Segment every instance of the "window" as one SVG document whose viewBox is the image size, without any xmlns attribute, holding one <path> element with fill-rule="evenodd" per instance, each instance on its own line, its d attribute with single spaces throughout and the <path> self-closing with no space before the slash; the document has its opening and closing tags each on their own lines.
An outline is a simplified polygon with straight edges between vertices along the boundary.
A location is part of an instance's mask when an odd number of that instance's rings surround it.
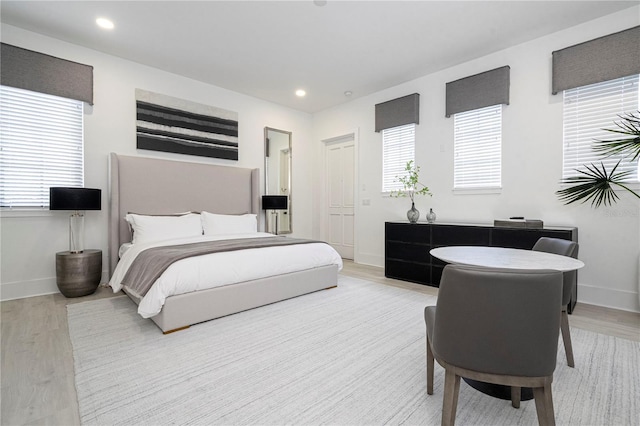
<svg viewBox="0 0 640 426">
<path fill-rule="evenodd" d="M 501 188 L 501 164 L 502 104 L 492 106 L 454 114 L 454 189 L 476 189 Z"/>
<path fill-rule="evenodd" d="M 563 118 L 564 127 L 563 132 L 563 178 L 579 175 L 576 170 L 586 170 L 585 165 L 603 163 L 609 173 L 618 161 L 624 157 L 618 156 L 604 157 L 592 149 L 594 140 L 616 138 L 615 134 L 602 129 L 616 129 L 614 122 L 619 121 L 619 114 L 635 112 L 639 109 L 638 80 L 638 74 L 617 79 L 566 90 L 564 91 Z M 639 162 L 632 162 L 627 158 L 621 162 L 616 171 L 620 172 L 630 170 L 633 177 L 629 180 L 636 183 L 638 179 L 637 171 Z"/>
<path fill-rule="evenodd" d="M 405 174 L 405 168 L 408 161 L 414 160 L 415 146 L 415 123 L 405 125 L 382 130 L 383 150 L 383 173 L 382 192 L 389 192 L 403 189 L 402 184 L 397 181 L 397 177 Z"/>
<path fill-rule="evenodd" d="M 0 208 L 47 208 L 49 204 L 49 186 L 84 187 L 83 158 L 83 102 L 59 97 L 0 85 Z"/>
</svg>

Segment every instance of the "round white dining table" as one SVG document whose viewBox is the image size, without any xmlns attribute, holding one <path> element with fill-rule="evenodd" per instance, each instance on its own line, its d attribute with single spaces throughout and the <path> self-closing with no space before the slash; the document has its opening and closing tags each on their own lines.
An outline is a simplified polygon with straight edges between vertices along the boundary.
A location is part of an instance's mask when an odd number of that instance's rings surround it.
<svg viewBox="0 0 640 426">
<path fill-rule="evenodd" d="M 431 255 L 448 263 L 493 268 L 500 268 L 524 270 L 536 270 L 547 269 L 565 272 L 579 269 L 585 266 L 580 260 L 565 256 L 538 251 L 498 247 L 474 246 L 448 246 L 436 248 L 430 251 Z"/>
</svg>

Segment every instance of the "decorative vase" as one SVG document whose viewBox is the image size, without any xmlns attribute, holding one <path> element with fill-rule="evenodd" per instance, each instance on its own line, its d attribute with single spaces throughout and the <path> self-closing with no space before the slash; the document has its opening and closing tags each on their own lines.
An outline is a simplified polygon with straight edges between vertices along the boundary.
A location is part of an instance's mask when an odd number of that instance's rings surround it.
<svg viewBox="0 0 640 426">
<path fill-rule="evenodd" d="M 411 208 L 407 213 L 407 217 L 410 223 L 415 223 L 419 220 L 420 213 L 415 207 L 414 202 L 412 202 L 412 204 Z"/>
<path fill-rule="evenodd" d="M 434 210 L 430 208 L 430 210 L 426 217 L 428 223 L 434 223 L 436 219 L 436 214 L 432 211 Z"/>
</svg>

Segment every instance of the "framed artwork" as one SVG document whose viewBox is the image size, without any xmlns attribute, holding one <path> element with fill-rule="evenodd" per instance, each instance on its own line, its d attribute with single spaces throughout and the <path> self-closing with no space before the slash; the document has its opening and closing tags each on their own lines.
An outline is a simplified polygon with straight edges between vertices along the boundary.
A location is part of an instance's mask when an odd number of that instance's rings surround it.
<svg viewBox="0 0 640 426">
<path fill-rule="evenodd" d="M 137 148 L 141 149 L 234 160 L 238 161 L 238 113 L 219 108 L 142 90 L 137 88 L 135 92 L 136 102 L 136 133 Z"/>
</svg>

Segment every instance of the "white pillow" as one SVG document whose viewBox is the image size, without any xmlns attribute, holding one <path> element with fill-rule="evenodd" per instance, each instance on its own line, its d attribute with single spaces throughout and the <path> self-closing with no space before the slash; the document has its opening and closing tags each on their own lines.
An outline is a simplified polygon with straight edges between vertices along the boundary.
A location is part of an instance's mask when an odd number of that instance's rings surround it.
<svg viewBox="0 0 640 426">
<path fill-rule="evenodd" d="M 235 234 L 256 233 L 257 231 L 257 217 L 255 214 L 229 215 L 216 214 L 203 211 L 201 214 L 202 225 L 205 235 L 216 235 Z"/>
<path fill-rule="evenodd" d="M 136 244 L 178 238 L 201 236 L 203 232 L 199 214 L 190 213 L 182 215 L 157 216 L 133 214 L 130 213 L 125 216 L 125 220 L 129 223 L 133 232 L 132 244 Z"/>
</svg>

